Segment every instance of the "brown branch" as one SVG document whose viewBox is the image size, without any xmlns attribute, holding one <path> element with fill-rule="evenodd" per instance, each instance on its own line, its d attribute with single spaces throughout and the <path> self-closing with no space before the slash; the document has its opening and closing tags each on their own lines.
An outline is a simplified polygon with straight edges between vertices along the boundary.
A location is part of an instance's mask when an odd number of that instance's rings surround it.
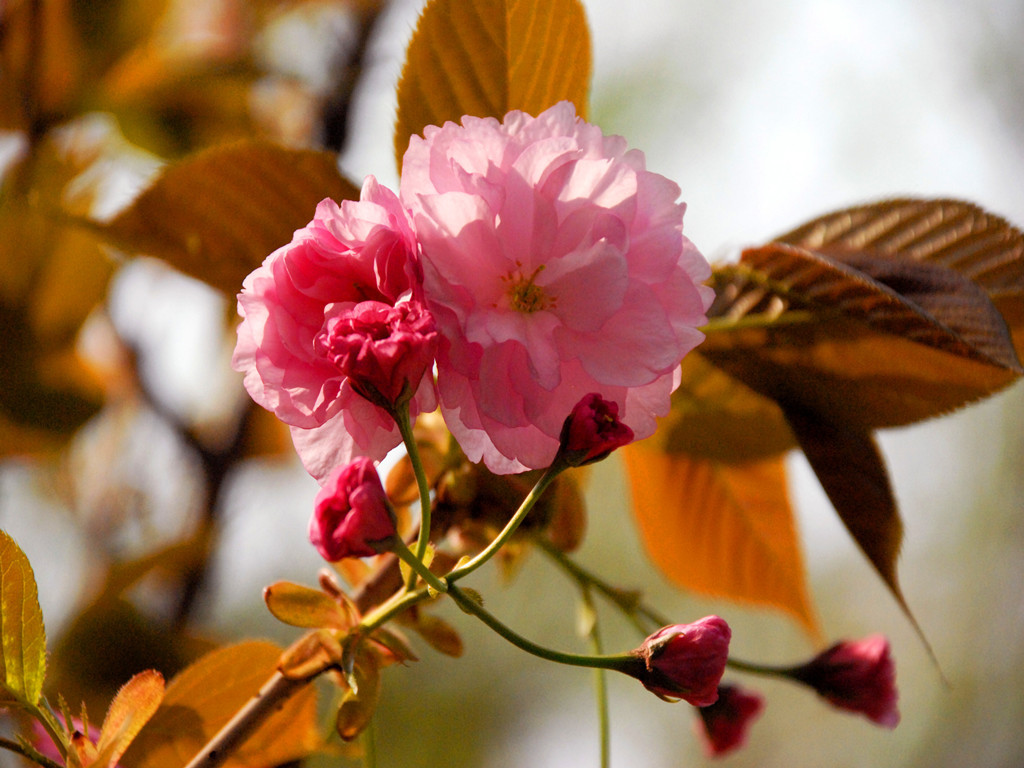
<svg viewBox="0 0 1024 768">
<path fill-rule="evenodd" d="M 224 763 L 266 720 L 283 706 L 287 700 L 305 686 L 311 683 L 312 679 L 290 679 L 277 671 L 261 688 L 203 748 L 187 765 L 186 768 L 216 768 Z"/>
</svg>

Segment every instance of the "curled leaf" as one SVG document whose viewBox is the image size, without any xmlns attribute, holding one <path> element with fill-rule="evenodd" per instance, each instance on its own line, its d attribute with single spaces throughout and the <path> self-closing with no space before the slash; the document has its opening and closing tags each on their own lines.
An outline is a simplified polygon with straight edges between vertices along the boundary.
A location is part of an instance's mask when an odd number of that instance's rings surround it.
<svg viewBox="0 0 1024 768">
<path fill-rule="evenodd" d="M 364 652 L 359 654 L 354 664 L 353 675 L 356 683 L 347 690 L 336 717 L 336 730 L 343 741 L 351 741 L 358 737 L 369 724 L 376 709 L 380 691 L 380 662 L 375 652 Z"/>
</svg>

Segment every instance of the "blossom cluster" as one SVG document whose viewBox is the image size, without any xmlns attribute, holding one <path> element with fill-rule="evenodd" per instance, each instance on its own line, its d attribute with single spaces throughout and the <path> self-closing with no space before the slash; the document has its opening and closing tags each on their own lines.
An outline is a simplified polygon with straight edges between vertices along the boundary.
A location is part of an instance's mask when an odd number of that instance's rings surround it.
<svg viewBox="0 0 1024 768">
<path fill-rule="evenodd" d="M 241 320 L 233 363 L 252 398 L 290 426 L 294 444 L 307 470 L 323 484 L 334 469 L 361 456 L 379 460 L 402 440 L 394 412 L 407 406 L 412 416 L 439 407 L 448 427 L 469 459 L 501 474 L 549 466 L 557 454 L 566 417 L 586 395 L 600 395 L 637 440 L 652 434 L 679 380 L 679 361 L 700 342 L 712 290 L 704 284 L 711 267 L 682 231 L 684 209 L 677 184 L 646 169 L 643 154 L 578 117 L 572 104 L 563 101 L 535 117 L 513 110 L 502 120 L 467 117 L 414 136 L 404 157 L 398 195 L 368 176 L 358 201 L 322 201 L 312 221 L 247 277 L 237 301 Z"/>
</svg>

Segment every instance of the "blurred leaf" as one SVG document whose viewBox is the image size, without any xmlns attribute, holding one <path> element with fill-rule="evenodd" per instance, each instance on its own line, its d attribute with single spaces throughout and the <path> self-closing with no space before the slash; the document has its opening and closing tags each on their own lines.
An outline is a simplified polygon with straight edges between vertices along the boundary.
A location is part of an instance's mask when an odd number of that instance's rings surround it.
<svg viewBox="0 0 1024 768">
<path fill-rule="evenodd" d="M 62 116 L 71 110 L 74 97 L 78 96 L 83 70 L 81 43 L 73 22 L 72 0 L 12 0 L 0 8 L 3 34 L 0 38 L 0 69 L 3 73 L 4 86 L 0 91 L 0 126 L 6 129 L 38 130 L 53 117 Z"/>
<path fill-rule="evenodd" d="M 447 121 L 457 122 L 465 115 L 501 118 L 510 110 L 518 109 L 534 115 L 562 100 L 572 101 L 581 117 L 586 115 L 591 64 L 590 41 L 584 10 L 578 0 L 431 0 L 424 8 L 409 45 L 398 88 L 398 110 L 395 133 L 395 151 L 399 169 L 411 135 L 421 133 L 425 125 L 442 125 Z"/>
<path fill-rule="evenodd" d="M 25 554 L 5 531 L 0 530 L 0 651 L 0 691 L 5 691 L 18 701 L 34 706 L 39 702 L 46 671 L 46 640 L 42 613 L 38 602 L 37 587 L 32 568 Z"/>
<path fill-rule="evenodd" d="M 340 604 L 322 591 L 289 582 L 282 581 L 264 588 L 264 600 L 271 613 L 279 620 L 292 626 L 307 628 L 329 628 L 345 630 L 353 626 L 358 617 L 353 616 Z"/>
<path fill-rule="evenodd" d="M 90 712 L 103 712 L 126 680 L 143 670 L 156 669 L 167 678 L 186 666 L 188 662 L 209 647 L 207 643 L 169 630 L 168 626 L 144 614 L 133 605 L 109 592 L 105 592 L 76 616 L 56 640 L 50 660 L 50 671 L 47 677 L 47 690 L 50 695 L 59 694 L 72 703 L 83 702 Z"/>
<path fill-rule="evenodd" d="M 107 711 L 96 746 L 98 752 L 96 764 L 104 768 L 115 765 L 141 729 L 157 710 L 164 693 L 164 677 L 156 670 L 147 670 L 137 674 L 119 690 Z"/>
<path fill-rule="evenodd" d="M 261 264 L 272 251 L 290 242 L 293 232 L 311 221 L 317 204 L 324 198 L 357 199 L 360 191 L 340 175 L 334 154 L 309 150 L 293 150 L 258 141 L 247 141 L 201 152 L 167 168 L 149 189 L 143 192 L 130 207 L 103 228 L 106 235 L 123 248 L 160 257 L 178 269 L 231 295 L 238 292 L 246 275 Z"/>
<path fill-rule="evenodd" d="M 0 417 L 11 439 L 2 441 L 0 456 L 60 444 L 98 410 L 101 400 L 101 386 L 75 349 L 79 328 L 103 297 L 113 268 L 95 235 L 64 226 L 65 189 L 95 158 L 97 149 L 79 134 L 68 132 L 66 146 L 45 140 L 6 178 L 0 198 L 0 333 Z M 74 205 L 76 214 L 91 203 L 92 195 L 84 191 Z"/>
<path fill-rule="evenodd" d="M 445 655 L 456 658 L 461 657 L 464 647 L 460 635 L 451 625 L 438 617 L 421 611 L 417 611 L 415 617 L 409 619 L 408 627 L 415 631 L 435 650 Z"/>
<path fill-rule="evenodd" d="M 785 470 L 781 457 L 732 465 L 682 454 L 667 454 L 640 443 L 625 447 L 623 454 L 629 475 L 636 519 L 647 551 L 664 574 L 677 585 L 696 592 L 782 610 L 797 620 L 815 638 L 819 632 L 807 589 L 803 561 L 793 515 L 787 495 Z"/>
<path fill-rule="evenodd" d="M 208 654 L 174 678 L 168 686 L 160 707 L 122 758 L 121 763 L 125 768 L 179 768 L 190 760 L 202 747 L 261 687 L 275 673 L 282 649 L 269 642 L 247 641 L 218 649 Z M 226 764 L 230 766 L 270 766 L 301 759 L 316 750 L 320 744 L 316 726 L 316 692 L 314 686 L 307 686 L 287 700 L 239 749 Z"/>
</svg>

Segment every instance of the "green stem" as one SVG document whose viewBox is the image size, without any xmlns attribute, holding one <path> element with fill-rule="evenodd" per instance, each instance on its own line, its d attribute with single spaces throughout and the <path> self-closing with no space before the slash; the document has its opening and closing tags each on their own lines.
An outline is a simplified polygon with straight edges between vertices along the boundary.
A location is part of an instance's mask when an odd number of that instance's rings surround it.
<svg viewBox="0 0 1024 768">
<path fill-rule="evenodd" d="M 599 592 L 629 618 L 641 633 L 646 636 L 656 629 L 671 624 L 671 621 L 637 599 L 636 593 L 625 591 L 612 585 L 578 564 L 550 542 L 538 536 L 534 542 L 554 562 L 582 586 L 589 586 Z M 656 626 L 647 626 L 640 619 L 644 618 Z"/>
<path fill-rule="evenodd" d="M 364 768 L 376 768 L 377 762 L 376 746 L 375 727 L 375 720 L 371 719 L 363 734 L 364 753 L 363 758 Z"/>
<path fill-rule="evenodd" d="M 415 558 L 422 564 L 428 548 L 431 524 L 431 504 L 429 487 L 413 431 L 408 402 L 399 408 L 392 414 L 399 428 L 417 483 L 420 500 L 420 527 L 414 554 Z M 408 592 L 415 587 L 415 574 L 411 572 L 405 586 Z"/>
<path fill-rule="evenodd" d="M 539 658 L 566 665 L 598 669 L 607 669 L 624 672 L 637 664 L 639 658 L 630 653 L 615 655 L 585 655 L 562 652 L 539 645 L 523 637 L 508 627 L 457 586 L 450 584 L 448 594 L 465 611 L 475 616 L 498 634 L 520 649 Z"/>
<path fill-rule="evenodd" d="M 508 541 L 547 488 L 565 467 L 553 465 L 548 468 L 525 498 L 517 511 L 498 535 L 488 546 L 469 561 L 451 571 L 447 576 L 447 580 L 450 585 L 463 578 L 482 566 L 498 552 Z"/>
<path fill-rule="evenodd" d="M 609 707 L 605 669 L 594 669 L 595 694 L 598 713 L 600 756 L 600 768 L 610 768 L 610 728 Z M 587 608 L 591 611 L 595 618 L 588 631 L 588 636 L 592 653 L 599 655 L 603 654 L 603 646 L 600 633 L 599 625 L 596 619 L 596 608 L 593 602 L 591 591 L 587 586 L 581 585 L 581 599 Z"/>
<path fill-rule="evenodd" d="M 406 584 L 408 590 L 415 586 L 415 576 L 419 575 L 430 588 L 439 593 L 446 593 L 449 587 L 446 581 L 433 574 L 421 559 L 417 558 L 415 554 L 396 535 L 393 553 L 413 570 L 409 580 L 412 584 Z"/>
<path fill-rule="evenodd" d="M 31 761 L 47 768 L 64 768 L 61 764 L 41 754 L 34 749 L 28 748 L 23 744 L 0 737 L 0 749 L 5 749 L 20 755 Z"/>
</svg>

